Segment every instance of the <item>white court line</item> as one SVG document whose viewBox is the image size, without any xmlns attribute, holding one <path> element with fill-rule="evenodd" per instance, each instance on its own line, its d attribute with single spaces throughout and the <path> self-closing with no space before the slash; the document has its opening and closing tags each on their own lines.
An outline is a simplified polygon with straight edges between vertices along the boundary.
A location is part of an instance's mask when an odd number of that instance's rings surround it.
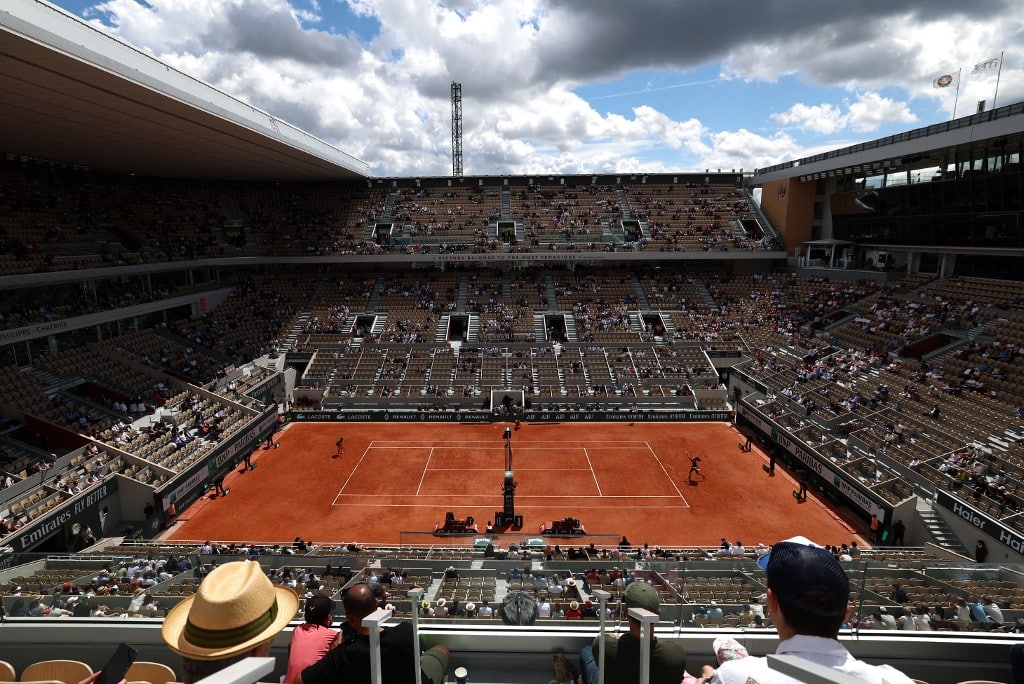
<svg viewBox="0 0 1024 684">
<path fill-rule="evenodd" d="M 429 453 L 428 452 L 428 457 L 423 467 L 423 471 L 415 495 L 420 497 L 420 492 L 422 488 L 425 477 L 429 468 L 429 462 L 432 457 L 433 453 L 433 449 L 432 447 Z"/>
<path fill-rule="evenodd" d="M 364 451 L 364 452 L 359 459 L 340 489 L 335 498 L 333 505 L 337 503 L 338 498 L 344 495 L 344 491 L 350 481 L 367 455 L 368 455 L 368 451 Z"/>
<path fill-rule="evenodd" d="M 417 442 L 371 442 L 336 496 L 332 505 L 360 506 L 377 506 L 381 504 L 360 504 L 352 503 L 338 504 L 342 497 L 370 498 L 374 497 L 393 498 L 402 494 L 346 494 L 344 491 L 370 449 L 429 449 L 428 458 L 424 466 L 420 481 L 414 496 L 429 498 L 451 498 L 451 494 L 421 494 L 427 471 L 451 472 L 468 471 L 479 471 L 500 472 L 502 468 L 429 468 L 430 461 L 436 449 L 441 448 L 471 449 L 474 444 L 494 445 L 493 441 L 479 442 L 459 442 L 457 447 L 447 444 L 440 448 L 435 441 L 421 443 Z M 599 495 L 536 495 L 520 494 L 524 498 L 592 499 L 679 499 L 689 509 L 689 503 L 669 474 L 648 441 L 612 442 L 585 442 L 590 448 L 602 448 L 606 445 L 644 447 L 649 451 L 676 492 L 676 496 L 668 495 L 603 495 L 589 456 L 588 446 L 583 445 L 579 446 L 587 459 L 589 468 L 516 468 L 525 472 L 590 471 L 593 476 Z M 541 445 L 555 445 L 564 449 L 566 445 L 563 441 L 542 441 L 530 443 L 538 446 L 537 450 L 542 450 Z M 396 506 L 409 507 L 429 506 L 433 504 L 391 504 Z M 490 494 L 470 494 L 462 493 L 463 496 L 493 496 Z M 474 506 L 461 506 L 451 505 L 452 508 L 474 508 Z M 526 450 L 530 447 L 513 447 Z M 395 446 L 403 444 L 409 446 Z M 640 506 L 632 508 L 646 508 Z"/>
<path fill-rule="evenodd" d="M 647 445 L 653 457 L 661 468 L 669 481 L 678 494 L 680 499 L 688 506 L 688 503 L 676 484 L 668 473 L 666 468 L 657 456 L 656 452 L 650 447 L 649 442 Z"/>
<path fill-rule="evenodd" d="M 368 445 L 367 449 L 400 449 L 433 448 L 438 446 L 436 441 L 429 442 L 372 442 Z M 578 446 L 582 448 L 587 445 L 603 448 L 608 447 L 614 447 L 633 446 L 641 448 L 647 446 L 647 442 L 643 441 L 638 442 L 634 441 L 623 442 L 613 441 L 594 441 L 588 440 L 571 446 Z M 492 441 L 485 442 L 446 442 L 443 448 L 462 449 L 478 449 L 480 445 L 504 451 L 504 445 L 497 445 Z M 534 441 L 527 444 L 513 444 L 513 450 L 527 450 L 545 448 L 552 446 L 565 447 L 566 441 Z"/>
<path fill-rule="evenodd" d="M 390 508 L 398 507 L 415 508 L 425 507 L 435 510 L 437 509 L 437 503 L 411 504 L 384 504 L 362 503 L 345 504 L 346 507 L 370 507 L 379 508 L 383 507 Z M 665 506 L 651 505 L 645 506 L 629 506 L 627 510 L 665 510 Z M 606 506 L 599 504 L 592 504 L 590 505 L 580 505 L 574 506 L 580 510 L 603 510 Z M 525 505 L 517 503 L 516 509 L 550 509 L 551 505 Z M 452 504 L 445 507 L 448 509 L 457 509 L 462 508 L 474 510 L 478 510 L 482 507 L 478 505 L 458 505 Z"/>
<path fill-rule="evenodd" d="M 586 447 L 582 449 L 587 460 L 588 466 L 598 492 L 598 495 L 601 496 L 602 492 L 598 481 L 591 461 L 589 455 L 589 453 Z"/>
<path fill-rule="evenodd" d="M 554 499 L 665 499 L 675 500 L 679 497 L 672 495 L 550 495 L 528 494 L 530 495 L 521 495 L 521 498 L 530 499 L 538 498 L 543 499 L 549 498 Z M 359 498 L 372 498 L 376 497 L 391 498 L 404 495 L 400 493 L 389 494 L 345 494 L 340 496 Z M 459 493 L 463 497 L 484 497 L 500 499 L 501 495 L 495 495 L 491 493 L 481 493 L 475 494 Z M 421 497 L 441 497 L 450 498 L 452 494 L 416 494 Z"/>
<path fill-rule="evenodd" d="M 567 472 L 581 471 L 586 472 L 592 470 L 587 468 L 525 468 L 515 467 L 515 472 Z M 430 468 L 431 472 L 470 472 L 474 471 L 483 472 L 504 472 L 503 468 L 489 467 L 491 468 Z"/>
</svg>

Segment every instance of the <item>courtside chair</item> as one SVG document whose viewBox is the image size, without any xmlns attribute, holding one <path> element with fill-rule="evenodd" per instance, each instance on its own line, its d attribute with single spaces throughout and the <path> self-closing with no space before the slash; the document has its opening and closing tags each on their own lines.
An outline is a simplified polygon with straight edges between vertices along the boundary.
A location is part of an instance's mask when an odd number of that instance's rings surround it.
<svg viewBox="0 0 1024 684">
<path fill-rule="evenodd" d="M 20 682 L 39 681 L 59 681 L 68 684 L 76 684 L 94 673 L 92 668 L 82 661 L 57 659 L 37 662 L 26 667 L 21 676 Z"/>
<path fill-rule="evenodd" d="M 147 682 L 150 684 L 164 684 L 177 681 L 176 676 L 172 668 L 162 663 L 146 661 L 136 661 L 131 666 L 125 676 L 126 681 L 130 683 L 141 682 Z"/>
<path fill-rule="evenodd" d="M 17 681 L 15 669 L 8 661 L 0 661 L 0 682 L 13 682 Z"/>
</svg>

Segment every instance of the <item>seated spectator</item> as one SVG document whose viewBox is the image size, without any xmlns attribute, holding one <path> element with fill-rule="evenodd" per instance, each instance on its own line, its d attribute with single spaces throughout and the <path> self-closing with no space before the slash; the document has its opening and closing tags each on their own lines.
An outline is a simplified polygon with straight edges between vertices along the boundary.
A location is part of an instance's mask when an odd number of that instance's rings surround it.
<svg viewBox="0 0 1024 684">
<path fill-rule="evenodd" d="M 766 569 L 768 608 L 781 640 L 775 653 L 793 655 L 864 681 L 894 684 L 911 684 L 911 679 L 892 667 L 872 665 L 855 659 L 838 639 L 839 630 L 849 615 L 850 585 L 846 573 L 830 551 L 810 544 L 805 538 L 794 538 L 775 545 L 763 565 Z M 790 678 L 771 669 L 765 657 L 748 657 L 722 662 L 716 670 L 705 665 L 701 679 L 717 684 L 789 682 Z"/>
<path fill-rule="evenodd" d="M 346 620 L 358 634 L 354 640 L 329 651 L 320 661 L 304 669 L 294 680 L 298 684 L 322 684 L 338 681 L 370 682 L 370 649 L 369 628 L 363 625 L 363 619 L 372 613 L 377 607 L 371 588 L 365 584 L 356 584 L 347 591 L 343 600 Z M 414 642 L 411 624 L 403 622 L 393 627 L 383 629 L 380 634 L 380 646 L 382 673 L 382 681 L 415 682 L 413 650 L 420 647 Z M 444 683 L 449 661 L 448 649 L 440 644 L 422 653 L 420 661 L 423 681 L 433 684 Z"/>
<path fill-rule="evenodd" d="M 185 598 L 170 610 L 162 626 L 163 641 L 174 651 L 182 656 L 182 683 L 191 684 L 248 657 L 268 657 L 272 640 L 294 617 L 298 608 L 298 596 L 289 588 L 273 585 L 257 562 L 242 561 L 222 564 L 204 578 L 195 594 Z"/>
<path fill-rule="evenodd" d="M 289 657 L 287 671 L 283 681 L 284 684 L 291 684 L 302 670 L 318 661 L 332 649 L 340 645 L 342 636 L 337 630 L 331 629 L 335 604 L 328 596 L 316 595 L 306 599 L 304 610 L 305 622 L 294 629 L 289 647 Z"/>
<path fill-rule="evenodd" d="M 638 681 L 640 670 L 641 623 L 629 615 L 628 620 L 629 631 L 617 639 L 605 634 L 605 682 L 609 684 L 632 684 Z M 684 676 L 687 656 L 682 646 L 676 641 L 655 638 L 652 624 L 650 632 L 651 643 L 650 658 L 650 684 L 678 684 Z M 632 582 L 625 591 L 624 600 L 626 608 L 640 608 L 656 614 L 660 614 L 660 599 L 653 587 L 645 582 Z M 586 684 L 596 684 L 599 678 L 596 656 L 599 645 L 596 638 L 593 643 L 584 647 L 579 658 Z"/>
</svg>

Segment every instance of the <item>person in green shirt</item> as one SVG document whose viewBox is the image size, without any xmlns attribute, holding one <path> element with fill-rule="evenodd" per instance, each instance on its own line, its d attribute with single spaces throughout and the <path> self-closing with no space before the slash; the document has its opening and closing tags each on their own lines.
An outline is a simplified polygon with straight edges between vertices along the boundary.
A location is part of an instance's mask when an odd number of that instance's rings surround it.
<svg viewBox="0 0 1024 684">
<path fill-rule="evenodd" d="M 605 684 L 634 684 L 639 680 L 641 645 L 641 623 L 630 616 L 628 621 L 629 632 L 617 638 L 605 634 Z M 684 648 L 678 641 L 657 639 L 652 625 L 651 633 L 650 666 L 650 684 L 678 684 L 684 676 L 687 656 Z M 650 584 L 638 580 L 629 584 L 624 593 L 625 608 L 641 608 L 657 614 L 661 613 L 659 595 Z M 579 658 L 586 684 L 597 684 L 599 677 L 598 657 L 599 647 L 598 637 L 591 644 L 584 647 Z"/>
</svg>

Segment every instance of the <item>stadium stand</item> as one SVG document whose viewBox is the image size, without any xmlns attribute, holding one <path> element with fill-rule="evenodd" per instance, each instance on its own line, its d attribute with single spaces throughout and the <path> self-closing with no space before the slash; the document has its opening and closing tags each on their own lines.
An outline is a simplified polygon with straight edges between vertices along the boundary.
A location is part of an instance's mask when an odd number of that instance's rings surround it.
<svg viewBox="0 0 1024 684">
<path fill-rule="evenodd" d="M 607 616 L 620 631 L 624 582 L 649 581 L 662 600 L 661 623 L 700 660 L 710 635 L 739 634 L 753 654 L 771 650 L 775 637 L 748 614 L 765 592 L 753 551 L 730 554 L 689 547 L 621 552 L 617 547 L 492 549 L 442 544 L 355 548 L 333 539 L 314 544 L 246 538 L 176 545 L 158 539 L 171 518 L 165 497 L 178 490 L 181 510 L 274 431 L 286 405 L 342 413 L 356 408 L 399 419 L 424 411 L 494 419 L 493 390 L 523 391 L 522 415 L 534 420 L 569 419 L 583 411 L 690 412 L 734 422 L 868 534 L 871 513 L 882 512 L 884 536 L 903 518 L 914 546 L 894 545 L 890 536 L 858 552 L 835 546 L 853 584 L 850 649 L 936 682 L 980 673 L 1008 680 L 1007 652 L 1024 619 L 1024 383 L 1024 287 L 1020 283 L 1020 168 L 1024 107 L 1018 103 L 937 126 L 749 173 L 373 179 L 338 164 L 326 176 L 199 180 L 185 172 L 141 174 L 31 154 L 8 145 L 0 165 L 0 469 L 0 596 L 6 616 L 4 654 L 21 673 L 55 649 L 98 667 L 92 630 L 139 645 L 147 660 L 175 664 L 157 635 L 161 615 L 195 588 L 211 565 L 241 554 L 260 563 L 274 581 L 338 598 L 345 585 L 364 580 L 381 585 L 402 618 L 421 610 L 404 592 L 420 587 L 429 606 L 444 598 L 447 616 L 418 614 L 430 639 L 449 643 L 463 661 L 501 681 L 503 667 L 532 682 L 551 678 L 536 655 L 575 650 L 594 635 L 594 620 L 556 617 L 572 599 L 585 604 L 598 588 L 614 597 Z M 554 604 L 535 633 L 458 607 L 499 603 L 514 590 Z M 933 184 L 959 200 L 943 209 L 960 232 L 926 224 L 929 187 L 869 185 L 882 176 L 905 176 L 941 164 Z M 880 636 L 874 614 L 901 614 L 931 629 Z M 971 196 L 998 197 L 1009 223 L 983 224 Z M 806 225 L 794 226 L 776 204 L 807 196 Z M 965 617 L 961 608 L 974 603 L 999 607 L 1001 624 Z M 979 563 L 971 549 L 979 537 L 999 553 Z M 900 212 L 854 211 L 879 199 Z M 977 133 L 967 149 L 953 135 L 967 126 Z M 821 197 L 829 197 L 832 231 L 823 227 Z M 893 146 L 912 143 L 921 149 L 915 160 Z M 87 522 L 66 530 L 69 509 Z M 907 600 L 895 601 L 892 584 L 903 586 Z M 707 617 L 712 601 L 724 615 Z"/>
</svg>

